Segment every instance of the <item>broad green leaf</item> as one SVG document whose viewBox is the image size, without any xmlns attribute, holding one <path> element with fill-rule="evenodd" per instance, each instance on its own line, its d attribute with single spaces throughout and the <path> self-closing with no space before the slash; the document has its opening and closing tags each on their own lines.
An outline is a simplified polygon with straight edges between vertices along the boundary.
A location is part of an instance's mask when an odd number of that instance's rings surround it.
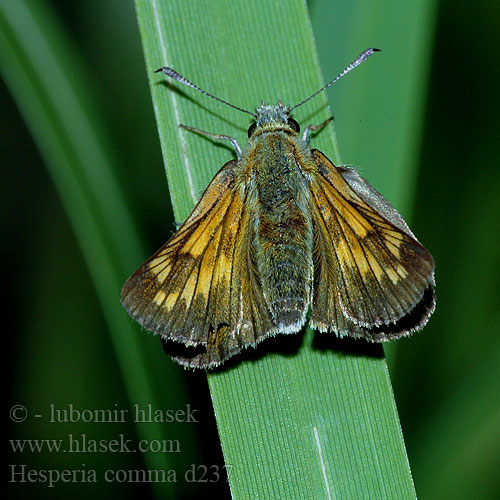
<svg viewBox="0 0 500 500">
<path fill-rule="evenodd" d="M 208 375 L 222 445 L 227 465 L 231 467 L 230 483 L 233 498 L 416 498 L 386 366 L 379 347 L 344 341 L 322 349 L 315 342 L 315 335 L 309 331 L 303 337 L 267 341 L 260 345 L 257 354 L 244 353 L 238 361 Z M 296 103 L 319 88 L 323 84 L 305 3 L 297 1 L 278 3 L 261 1 L 249 2 L 220 1 L 194 8 L 192 3 L 135 0 L 172 201 L 177 220 L 183 220 L 212 177 L 224 162 L 235 156 L 229 148 L 178 128 L 180 122 L 207 131 L 229 135 L 244 143 L 248 121 L 246 116 L 153 73 L 160 66 L 170 66 L 204 89 L 243 108 L 253 109 L 262 101 Z M 295 118 L 303 124 L 318 123 L 330 115 L 323 94 L 297 111 Z M 340 157 L 331 128 L 314 137 L 312 144 L 335 160 Z M 342 81 L 344 86 L 375 69 L 375 57 Z M 337 61 L 339 71 L 349 63 L 349 59 Z M 293 347 L 283 354 L 281 345 L 291 343 Z"/>
</svg>

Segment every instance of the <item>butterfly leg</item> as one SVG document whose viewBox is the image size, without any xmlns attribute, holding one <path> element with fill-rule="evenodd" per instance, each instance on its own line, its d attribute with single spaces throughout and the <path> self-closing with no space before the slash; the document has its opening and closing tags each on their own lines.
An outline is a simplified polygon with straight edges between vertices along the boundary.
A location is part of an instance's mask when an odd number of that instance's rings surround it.
<svg viewBox="0 0 500 500">
<path fill-rule="evenodd" d="M 238 157 L 240 157 L 242 152 L 241 148 L 235 138 L 228 136 L 220 134 L 215 134 L 204 131 L 193 127 L 180 124 L 180 127 L 198 134 L 203 135 L 215 140 L 228 140 L 232 144 L 236 151 Z"/>
<path fill-rule="evenodd" d="M 318 125 L 308 125 L 305 129 L 303 135 L 303 140 L 307 142 L 309 141 L 309 136 L 311 131 L 317 131 L 321 129 L 327 125 L 330 121 L 333 121 L 333 115 L 326 120 L 320 124 Z"/>
</svg>

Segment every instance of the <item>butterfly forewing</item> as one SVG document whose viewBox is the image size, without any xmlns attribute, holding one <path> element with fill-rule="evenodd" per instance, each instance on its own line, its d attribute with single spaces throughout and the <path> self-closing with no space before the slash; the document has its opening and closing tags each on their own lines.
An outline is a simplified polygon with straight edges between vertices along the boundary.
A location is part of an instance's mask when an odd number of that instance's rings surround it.
<svg viewBox="0 0 500 500">
<path fill-rule="evenodd" d="M 315 246 L 315 272 L 311 324 L 321 330 L 332 330 L 342 335 L 364 336 L 373 340 L 385 340 L 407 334 L 423 325 L 433 310 L 434 300 L 432 292 L 434 263 L 430 254 L 415 238 L 397 212 L 352 169 L 345 167 L 336 168 L 320 151 L 312 150 L 316 165 L 316 172 L 311 181 L 311 191 Z"/>
<path fill-rule="evenodd" d="M 188 366 L 214 367 L 247 345 L 255 345 L 256 337 L 265 336 L 273 327 L 254 273 L 255 266 L 252 262 L 252 229 L 250 207 L 246 200 L 247 192 L 246 185 L 239 180 L 235 160 L 225 165 L 215 177 L 190 216 L 169 241 L 134 273 L 125 284 L 122 291 L 122 303 L 132 316 L 145 328 L 159 334 L 165 339 L 177 341 L 189 346 L 200 346 L 200 352 L 191 357 L 174 356 L 177 361 Z"/>
</svg>

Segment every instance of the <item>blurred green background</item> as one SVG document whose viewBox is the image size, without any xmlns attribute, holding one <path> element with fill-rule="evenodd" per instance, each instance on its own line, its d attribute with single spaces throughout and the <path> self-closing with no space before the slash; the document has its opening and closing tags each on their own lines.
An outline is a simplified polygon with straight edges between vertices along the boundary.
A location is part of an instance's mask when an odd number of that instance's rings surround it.
<svg viewBox="0 0 500 500">
<path fill-rule="evenodd" d="M 436 258 L 437 311 L 422 333 L 387 348 L 391 377 L 417 493 L 421 499 L 499 499 L 498 476 L 500 439 L 499 418 L 500 229 L 499 66 L 496 59 L 500 24 L 500 4 L 492 0 L 419 2 L 405 8 L 406 24 L 397 24 L 390 11 L 403 7 L 388 1 L 369 11 L 348 2 L 310 0 L 309 7 L 324 77 L 330 79 L 367 45 L 383 49 L 362 75 L 353 74 L 328 92 L 343 162 L 361 166 L 361 172 L 410 219 L 412 229 Z M 50 404 L 65 408 L 130 408 L 122 376 L 84 259 L 48 171 L 7 87 L 2 83 L 0 95 L 4 127 L 0 139 L 3 170 L 1 223 L 4 290 L 8 406 L 24 404 L 31 415 L 47 413 Z M 95 111 L 104 120 L 103 139 L 115 151 L 122 168 L 115 172 L 142 229 L 146 255 L 162 245 L 174 226 L 133 5 L 122 0 L 66 2 L 44 2 L 71 42 L 75 65 L 89 76 Z M 222 464 L 205 376 L 178 371 L 183 382 L 178 398 L 161 400 L 161 408 L 180 408 L 189 402 L 199 410 L 199 423 L 178 429 L 165 427 L 172 440 L 183 433 L 183 450 L 172 464 L 185 470 L 191 463 Z M 10 498 L 85 498 L 92 494 L 124 498 L 147 498 L 154 494 L 147 484 L 111 482 L 63 484 L 51 489 L 39 484 L 9 484 Z M 143 457 L 135 453 L 72 455 L 27 452 L 12 454 L 10 462 L 34 468 L 144 469 Z M 96 439 L 114 438 L 119 432 L 129 439 L 138 439 L 137 430 L 130 421 L 122 424 L 56 424 L 32 418 L 23 423 L 8 422 L 11 438 L 63 438 L 69 433 L 86 433 Z M 400 180 L 377 182 L 377 171 L 394 168 L 398 161 L 412 162 L 403 190 L 396 188 Z M 171 490 L 172 498 L 194 498 L 198 491 L 212 489 L 222 498 L 229 496 L 224 483 Z M 157 340 L 138 332 L 158 355 L 157 366 L 172 369 Z M 412 114 L 416 122 L 391 128 L 384 124 Z M 374 71 L 378 84 L 368 89 L 363 86 L 363 76 Z M 398 85 L 410 79 L 404 94 Z M 172 379 L 165 378 L 165 390 L 172 387 Z M 412 24 L 414 14 L 426 17 Z"/>
</svg>

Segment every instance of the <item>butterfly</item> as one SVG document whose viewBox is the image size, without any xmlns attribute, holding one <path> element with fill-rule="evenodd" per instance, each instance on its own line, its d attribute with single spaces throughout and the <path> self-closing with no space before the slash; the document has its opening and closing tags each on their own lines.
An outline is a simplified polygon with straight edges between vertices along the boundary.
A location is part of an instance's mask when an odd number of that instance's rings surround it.
<svg viewBox="0 0 500 500">
<path fill-rule="evenodd" d="M 310 311 L 309 325 L 318 331 L 382 342 L 406 336 L 423 327 L 434 310 L 434 262 L 430 253 L 420 244 L 398 212 L 366 181 L 351 167 L 334 165 L 322 152 L 309 147 L 309 134 L 327 124 L 329 120 L 318 126 L 308 126 L 301 136 L 299 124 L 291 117 L 291 111 L 321 92 L 372 55 L 378 49 L 366 49 L 332 81 L 300 103 L 290 108 L 279 102 L 274 106 L 263 103 L 253 114 L 206 92 L 170 68 L 165 67 L 158 70 L 170 77 L 236 109 L 252 115 L 254 120 L 248 131 L 249 140 L 243 150 L 232 137 L 211 134 L 188 126 L 184 128 L 215 139 L 230 141 L 236 149 L 237 159 L 227 162 L 214 177 L 189 217 L 171 238 L 126 281 L 121 294 L 122 304 L 132 317 L 146 329 L 188 348 L 184 353 L 172 355 L 176 362 L 190 368 L 214 368 L 232 356 L 270 336 L 297 333 L 304 327 Z"/>
</svg>

